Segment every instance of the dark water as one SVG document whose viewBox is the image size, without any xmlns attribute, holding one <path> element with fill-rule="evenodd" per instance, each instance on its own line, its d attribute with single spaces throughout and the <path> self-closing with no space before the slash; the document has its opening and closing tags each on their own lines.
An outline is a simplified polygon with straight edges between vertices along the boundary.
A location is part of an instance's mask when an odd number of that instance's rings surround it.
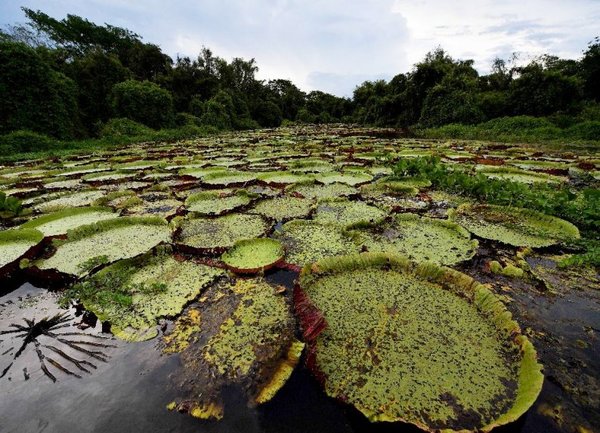
<svg viewBox="0 0 600 433">
<path fill-rule="evenodd" d="M 419 430 L 403 424 L 371 424 L 355 410 L 325 396 L 312 376 L 301 364 L 284 387 L 272 401 L 257 408 L 248 408 L 244 398 L 233 388 L 226 393 L 225 418 L 221 421 L 200 421 L 189 416 L 167 411 L 165 406 L 178 395 L 170 386 L 169 374 L 178 368 L 178 355 L 163 356 L 156 347 L 156 341 L 127 344 L 114 340 L 115 348 L 107 349 L 110 359 L 108 363 L 98 363 L 98 369 L 80 379 L 57 374 L 58 381 L 54 384 L 43 374 L 33 353 L 23 357 L 7 377 L 0 379 L 0 433 L 54 432 L 58 433 L 73 432 L 196 432 L 245 432 L 313 432 L 317 433 L 372 432 L 415 432 Z M 56 295 L 25 283 L 18 289 L 0 298 L 0 329 L 6 329 L 8 325 L 36 312 L 36 316 L 53 314 L 58 310 L 55 303 Z M 518 422 L 497 431 L 531 433 L 557 431 L 548 418 L 537 414 L 535 407 Z M 271 282 L 291 287 L 296 274 L 286 271 L 278 271 L 267 276 Z M 561 393 L 560 389 L 547 380 L 538 404 Z M 544 306 L 550 315 L 560 316 L 561 312 L 559 306 Z M 22 370 L 26 366 L 30 380 L 25 380 Z M 85 332 L 96 333 L 100 330 L 99 325 Z"/>
</svg>

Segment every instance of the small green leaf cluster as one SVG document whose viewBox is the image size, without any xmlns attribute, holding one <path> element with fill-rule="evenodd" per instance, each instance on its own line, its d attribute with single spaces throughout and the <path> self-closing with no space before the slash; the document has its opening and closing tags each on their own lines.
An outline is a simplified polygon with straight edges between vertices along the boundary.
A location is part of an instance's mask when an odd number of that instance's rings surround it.
<svg viewBox="0 0 600 433">
<path fill-rule="evenodd" d="M 0 217 L 5 216 L 3 215 L 10 216 L 19 215 L 22 210 L 22 206 L 21 201 L 14 197 L 8 196 L 3 192 L 0 192 Z"/>
</svg>

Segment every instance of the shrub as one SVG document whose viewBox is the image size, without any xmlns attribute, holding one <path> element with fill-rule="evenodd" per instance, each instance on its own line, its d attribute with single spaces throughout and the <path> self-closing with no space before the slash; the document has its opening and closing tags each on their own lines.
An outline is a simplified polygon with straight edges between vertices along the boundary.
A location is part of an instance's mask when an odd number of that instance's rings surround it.
<svg viewBox="0 0 600 433">
<path fill-rule="evenodd" d="M 14 197 L 7 196 L 4 192 L 0 192 L 0 217 L 5 216 L 18 215 L 22 210 L 22 205 L 20 201 Z"/>
<path fill-rule="evenodd" d="M 226 107 L 222 104 L 212 99 L 205 103 L 205 108 L 204 113 L 201 118 L 202 125 L 211 126 L 221 130 L 231 129 L 232 125 L 230 116 Z"/>
<path fill-rule="evenodd" d="M 45 135 L 31 131 L 25 130 L 19 130 L 0 136 L 0 149 L 2 154 L 6 155 L 14 153 L 23 153 L 49 150 L 56 147 L 56 141 Z"/>
<path fill-rule="evenodd" d="M 175 119 L 175 126 L 180 127 L 191 125 L 196 126 L 201 126 L 202 124 L 201 119 L 194 115 L 185 112 L 181 112 L 176 114 Z"/>
<path fill-rule="evenodd" d="M 576 140 L 600 140 L 600 121 L 585 121 L 576 124 L 570 127 L 565 131 L 565 135 L 569 138 Z"/>
<path fill-rule="evenodd" d="M 148 81 L 127 80 L 113 86 L 111 93 L 111 104 L 113 112 L 116 117 L 124 117 L 138 122 L 155 129 L 171 126 L 174 120 L 173 105 L 172 97 L 170 93 L 156 84 Z"/>
<path fill-rule="evenodd" d="M 152 130 L 144 125 L 127 118 L 114 118 L 116 119 L 111 119 L 104 125 L 102 127 L 100 131 L 100 136 L 104 138 L 109 137 L 131 137 L 151 134 Z"/>
</svg>

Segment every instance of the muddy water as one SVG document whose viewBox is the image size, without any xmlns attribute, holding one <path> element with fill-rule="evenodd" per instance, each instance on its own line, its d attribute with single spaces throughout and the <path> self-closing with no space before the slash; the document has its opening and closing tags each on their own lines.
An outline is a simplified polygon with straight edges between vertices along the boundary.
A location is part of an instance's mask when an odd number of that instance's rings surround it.
<svg viewBox="0 0 600 433">
<path fill-rule="evenodd" d="M 103 349 L 110 358 L 107 363 L 97 362 L 97 369 L 88 374 L 83 374 L 81 379 L 57 373 L 57 382 L 53 383 L 42 372 L 32 347 L 28 348 L 5 377 L 0 380 L 0 432 L 145 432 L 149 433 L 158 432 L 318 432 L 412 432 L 419 431 L 407 425 L 395 424 L 371 425 L 356 411 L 326 397 L 308 371 L 300 365 L 285 386 L 272 401 L 258 408 L 248 408 L 243 397 L 234 388 L 227 391 L 225 418 L 219 422 L 199 421 L 188 416 L 166 411 L 166 405 L 176 397 L 176 392 L 170 387 L 169 374 L 177 368 L 179 361 L 177 355 L 163 356 L 156 347 L 156 341 L 127 344 L 114 340 L 110 341 L 116 347 Z M 535 317 L 527 316 L 528 322 L 537 323 L 541 328 L 566 320 L 566 325 L 559 325 L 560 333 L 578 332 L 583 322 L 600 330 L 597 312 L 589 307 L 588 299 L 580 302 L 572 298 L 548 300 L 536 295 L 530 299 L 523 294 L 523 300 L 514 301 L 525 307 L 535 299 Z M 37 317 L 55 314 L 58 310 L 55 294 L 24 283 L 19 289 L 0 297 L 0 329 L 3 330 L 23 317 Z M 529 433 L 573 431 L 571 428 L 558 428 L 557 422 L 550 416 L 538 413 L 546 404 L 554 407 L 556 402 L 570 402 L 569 397 L 553 380 L 547 380 L 542 395 L 534 407 L 520 421 L 500 431 Z M 272 282 L 291 287 L 296 274 L 286 271 L 278 271 L 267 276 Z M 597 340 L 585 349 L 590 355 L 584 359 L 592 369 L 598 367 L 589 360 L 599 359 Z M 82 332 L 100 335 L 100 323 L 94 328 L 89 328 Z M 4 336 L 0 336 L 0 349 L 12 343 Z M 81 321 L 81 317 L 73 317 L 70 330 Z M 0 369 L 4 368 L 8 354 L 0 357 Z M 29 379 L 25 380 L 23 368 L 27 368 Z M 549 345 L 540 340 L 536 345 L 545 347 Z M 542 358 L 550 349 L 541 348 Z M 573 320 L 574 316 L 581 317 L 582 323 Z"/>
</svg>

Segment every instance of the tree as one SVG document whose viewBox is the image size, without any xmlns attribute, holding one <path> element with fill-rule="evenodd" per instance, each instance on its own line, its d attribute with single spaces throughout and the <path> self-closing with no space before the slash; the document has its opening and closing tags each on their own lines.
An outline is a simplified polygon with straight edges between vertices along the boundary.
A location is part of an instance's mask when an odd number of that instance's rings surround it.
<svg viewBox="0 0 600 433">
<path fill-rule="evenodd" d="M 112 112 L 109 97 L 114 85 L 130 78 L 131 74 L 129 70 L 123 66 L 116 55 L 97 50 L 78 58 L 68 65 L 69 74 L 77 84 L 79 91 L 78 101 L 82 123 L 90 132 L 98 122 L 106 122 L 111 116 Z"/>
<path fill-rule="evenodd" d="M 266 87 L 272 96 L 272 101 L 278 105 L 280 109 L 282 117 L 289 120 L 294 120 L 298 114 L 298 110 L 303 106 L 305 102 L 306 94 L 303 92 L 290 81 L 281 79 L 276 79 L 268 82 Z"/>
<path fill-rule="evenodd" d="M 564 112 L 570 110 L 581 97 L 581 84 L 577 78 L 565 76 L 559 72 L 545 69 L 542 65 L 535 61 L 526 66 L 517 69 L 519 76 L 511 82 L 509 89 L 509 101 L 513 110 L 512 115 L 522 115 L 543 116 L 558 112 Z"/>
<path fill-rule="evenodd" d="M 170 126 L 174 120 L 173 103 L 172 98 L 170 93 L 156 84 L 148 81 L 128 80 L 114 85 L 111 94 L 111 104 L 114 117 L 124 117 L 146 125 L 156 129 Z"/>
<path fill-rule="evenodd" d="M 589 45 L 581 62 L 582 76 L 584 80 L 584 90 L 586 98 L 600 102 L 600 38 L 596 37 Z"/>
<path fill-rule="evenodd" d="M 75 137 L 79 128 L 77 97 L 77 89 L 75 83 L 64 75 L 55 71 L 47 65 L 35 50 L 21 43 L 9 42 L 0 42 L 0 133 L 6 133 L 14 130 L 25 129 L 50 135 L 57 138 L 66 139 Z"/>
</svg>

